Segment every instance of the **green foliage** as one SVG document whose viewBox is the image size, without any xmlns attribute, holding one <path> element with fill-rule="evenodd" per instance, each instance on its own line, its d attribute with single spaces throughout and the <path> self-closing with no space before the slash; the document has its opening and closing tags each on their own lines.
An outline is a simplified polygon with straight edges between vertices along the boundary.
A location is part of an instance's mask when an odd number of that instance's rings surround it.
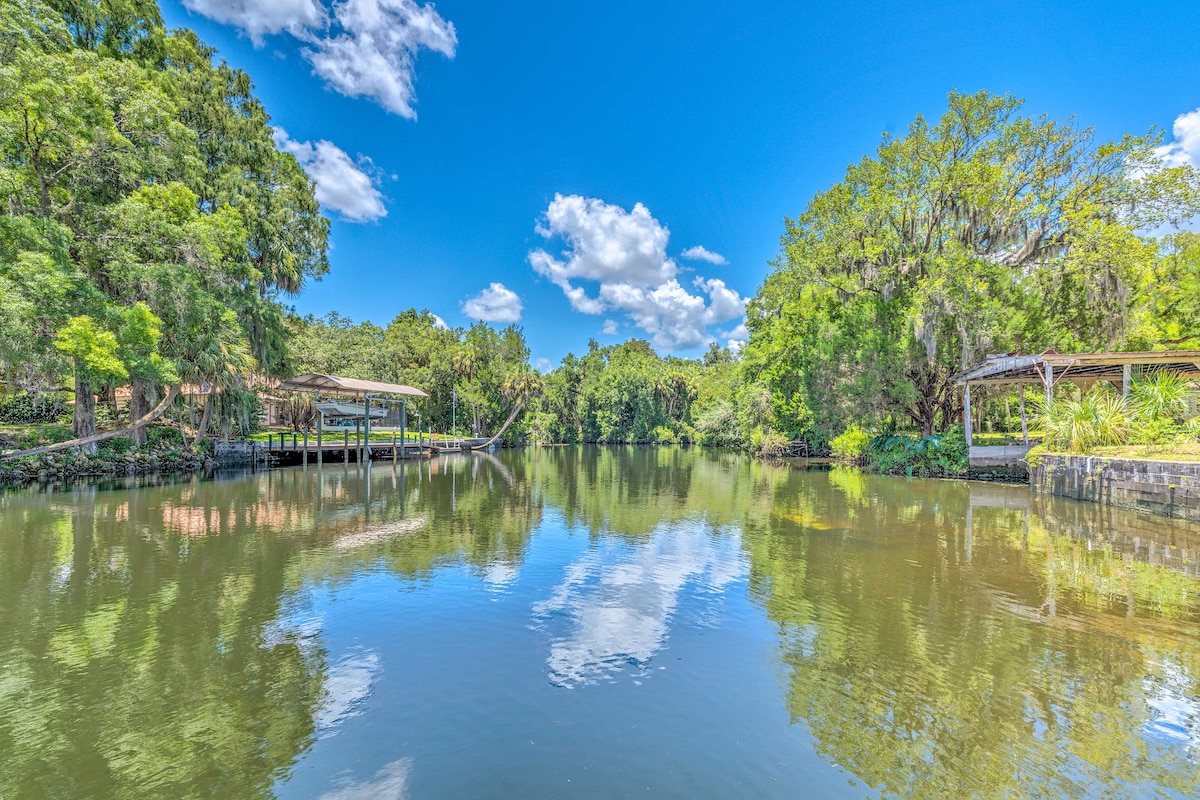
<svg viewBox="0 0 1200 800">
<path fill-rule="evenodd" d="M 56 335 L 54 345 L 59 351 L 75 359 L 77 373 L 81 374 L 87 382 L 93 385 L 123 382 L 128 376 L 128 371 L 120 356 L 120 344 L 115 334 L 101 327 L 96 320 L 88 316 L 78 316 L 70 319 Z"/>
<path fill-rule="evenodd" d="M 1109 384 L 1101 384 L 1091 391 L 1078 397 L 1056 397 L 1049 411 L 1041 403 L 1040 424 L 1045 433 L 1042 451 L 1088 454 L 1102 447 L 1113 447 L 1126 444 L 1159 446 L 1194 440 L 1199 429 L 1197 419 L 1186 420 L 1195 405 L 1195 391 L 1187 378 L 1177 373 L 1159 371 L 1134 382 L 1128 399 L 1121 397 Z"/>
<path fill-rule="evenodd" d="M 187 444 L 182 433 L 178 428 L 164 424 L 153 424 L 146 426 L 147 440 L 147 450 L 174 450 L 183 449 Z"/>
<path fill-rule="evenodd" d="M 865 455 L 868 448 L 872 442 L 873 436 L 856 425 L 852 425 L 830 441 L 831 448 L 833 456 L 837 458 L 856 461 L 861 460 Z"/>
<path fill-rule="evenodd" d="M 16 425 L 42 424 L 56 422 L 67 410 L 61 397 L 57 395 L 34 395 L 23 393 L 14 396 L 0 404 L 0 423 Z"/>
<path fill-rule="evenodd" d="M 284 320 L 278 295 L 298 291 L 306 280 L 326 272 L 327 221 L 320 216 L 310 180 L 292 155 L 281 151 L 246 74 L 214 61 L 215 52 L 188 30 L 166 31 L 154 0 L 22 0 L 0 10 L 0 214 L 0 367 L 10 381 L 24 387 L 54 387 L 75 378 L 84 392 L 132 382 L 136 400 L 184 380 L 226 387 L 243 386 L 253 369 L 278 370 L 286 367 Z M 77 427 L 88 431 L 96 426 L 90 401 L 77 405 Z"/>
<path fill-rule="evenodd" d="M 946 433 L 915 438 L 910 436 L 887 434 L 874 438 L 866 450 L 865 456 L 868 465 L 879 472 L 926 476 L 957 475 L 966 473 L 968 466 L 968 451 L 962 426 L 953 426 Z"/>
<path fill-rule="evenodd" d="M 97 455 L 107 458 L 119 457 L 124 455 L 135 449 L 136 445 L 132 439 L 125 437 L 114 437 L 98 444 L 97 451 Z"/>
<path fill-rule="evenodd" d="M 1156 136 L 1128 137 L 1109 143 L 1095 142 L 1090 128 L 1022 115 L 1019 99 L 982 92 L 974 95 L 950 94 L 947 112 L 936 122 L 918 117 L 901 136 L 886 135 L 876 152 L 848 168 L 843 181 L 816 195 L 797 219 L 786 221 L 781 251 L 774 270 L 749 306 L 750 341 L 743 354 L 747 372 L 770 389 L 771 426 L 796 437 L 808 423 L 819 440 L 854 424 L 900 421 L 926 435 L 948 426 L 959 415 L 959 393 L 951 376 L 985 354 L 1011 351 L 1040 352 L 1051 346 L 1065 352 L 1126 346 L 1158 347 L 1195 336 L 1200 313 L 1200 245 L 1189 235 L 1173 236 L 1165 251 L 1138 231 L 1197 213 L 1198 175 L 1193 167 L 1168 167 L 1158 161 Z"/>
<path fill-rule="evenodd" d="M 21 433 L 15 434 L 11 437 L 17 449 L 29 449 L 66 441 L 74 438 L 74 433 L 70 425 L 43 425 L 30 428 Z"/>
<path fill-rule="evenodd" d="M 1128 405 L 1123 398 L 1110 388 L 1098 388 L 1077 399 L 1056 398 L 1049 409 L 1042 408 L 1041 423 L 1044 433 L 1044 446 L 1052 451 L 1088 454 L 1098 447 L 1121 445 L 1128 441 L 1133 422 Z"/>
<path fill-rule="evenodd" d="M 1180 423 L 1188 413 L 1194 393 L 1190 379 L 1178 373 L 1169 371 L 1157 371 L 1142 379 L 1134 382 L 1131 387 L 1130 398 L 1134 411 L 1139 417 L 1152 419 L 1161 418 Z"/>
</svg>

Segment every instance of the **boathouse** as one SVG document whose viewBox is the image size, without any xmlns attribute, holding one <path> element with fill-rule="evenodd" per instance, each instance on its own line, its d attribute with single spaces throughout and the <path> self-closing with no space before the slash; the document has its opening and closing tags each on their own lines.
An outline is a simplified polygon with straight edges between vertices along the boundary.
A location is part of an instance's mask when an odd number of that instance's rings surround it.
<svg viewBox="0 0 1200 800">
<path fill-rule="evenodd" d="M 393 422 L 392 458 L 402 456 L 406 447 L 407 401 L 411 398 L 427 398 L 429 394 L 411 386 L 312 373 L 294 377 L 280 383 L 275 390 L 282 392 L 304 392 L 316 395 L 314 405 L 318 413 L 317 436 L 315 455 L 317 462 L 325 461 L 327 445 L 324 440 L 326 431 L 331 424 L 341 430 L 343 439 L 341 446 L 335 441 L 330 449 L 334 452 L 341 451 L 343 460 L 350 461 L 349 432 L 344 426 L 352 425 L 355 433 L 354 460 L 360 462 L 369 459 L 372 422 Z M 309 443 L 305 432 L 303 461 L 310 460 Z M 399 443 L 397 448 L 395 428 L 399 428 Z M 398 407 L 398 413 L 389 414 L 388 409 Z M 284 442 L 281 438 L 280 451 L 284 450 Z"/>
<path fill-rule="evenodd" d="M 1031 448 L 1023 393 L 1019 394 L 1022 441 L 1020 445 L 996 446 L 974 446 L 972 432 L 971 387 L 1038 384 L 1043 385 L 1047 407 L 1053 403 L 1054 388 L 1062 382 L 1073 383 L 1086 393 L 1097 381 L 1109 382 L 1127 396 L 1134 376 L 1159 371 L 1171 371 L 1200 379 L 1200 350 L 1190 350 L 1062 354 L 1049 350 L 1037 355 L 1018 355 L 1014 354 L 990 355 L 983 361 L 955 375 L 953 379 L 963 388 L 964 424 L 970 464 L 975 467 L 1009 466 L 1020 462 Z"/>
</svg>

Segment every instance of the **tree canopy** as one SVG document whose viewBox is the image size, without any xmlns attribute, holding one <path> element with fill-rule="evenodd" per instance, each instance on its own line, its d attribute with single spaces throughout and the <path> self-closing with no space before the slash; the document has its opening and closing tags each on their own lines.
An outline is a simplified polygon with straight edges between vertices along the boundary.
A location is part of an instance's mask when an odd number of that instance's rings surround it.
<svg viewBox="0 0 1200 800">
<path fill-rule="evenodd" d="M 76 435 L 95 432 L 94 393 L 112 385 L 132 384 L 134 418 L 156 388 L 182 379 L 215 387 L 232 385 L 252 369 L 272 375 L 287 365 L 280 294 L 293 293 L 326 271 L 327 221 L 320 216 L 312 184 L 293 156 L 277 149 L 265 114 L 245 73 L 213 62 L 215 52 L 189 31 L 165 31 L 156 3 L 143 0 L 24 0 L 6 5 L 0 17 L 0 181 L 6 187 L 0 202 L 0 326 L 4 331 L 0 354 L 5 389 L 46 390 L 59 386 L 62 376 L 74 377 Z"/>
<path fill-rule="evenodd" d="M 844 180 L 815 196 L 800 217 L 786 220 L 780 256 L 750 308 L 751 337 L 746 360 L 774 391 L 777 423 L 794 434 L 832 435 L 852 419 L 898 417 L 927 434 L 950 423 L 958 409 L 950 376 L 986 353 L 1018 349 L 1071 351 L 1167 343 L 1147 318 L 1146 305 L 1156 303 L 1152 277 L 1161 268 L 1162 245 L 1143 232 L 1193 216 L 1198 211 L 1196 174 L 1189 166 L 1164 166 L 1156 155 L 1157 135 L 1129 136 L 1114 142 L 1098 142 L 1089 128 L 1022 115 L 1019 99 L 982 93 L 950 95 L 948 111 L 933 124 L 918 116 L 903 136 L 886 135 L 875 154 L 848 168 Z"/>
</svg>

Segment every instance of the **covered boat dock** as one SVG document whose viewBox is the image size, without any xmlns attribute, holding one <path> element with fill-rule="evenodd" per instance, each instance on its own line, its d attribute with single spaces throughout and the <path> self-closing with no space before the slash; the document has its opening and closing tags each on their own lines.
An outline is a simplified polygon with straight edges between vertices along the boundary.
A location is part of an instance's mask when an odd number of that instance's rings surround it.
<svg viewBox="0 0 1200 800">
<path fill-rule="evenodd" d="M 278 449 L 269 444 L 268 452 L 284 458 L 290 453 L 296 453 L 300 464 L 314 460 L 319 464 L 329 460 L 362 462 L 372 457 L 373 451 L 371 440 L 372 422 L 383 421 L 388 415 L 388 407 L 399 406 L 398 426 L 392 426 L 392 442 L 377 444 L 373 452 L 378 455 L 389 454 L 394 459 L 423 453 L 423 443 L 411 444 L 407 441 L 407 402 L 413 398 L 427 398 L 428 394 L 412 386 L 310 373 L 281 382 L 275 389 L 282 392 L 304 392 L 316 395 L 314 405 L 317 412 L 316 438 L 315 447 L 311 446 L 305 430 L 302 446 L 295 436 L 289 449 L 281 436 Z M 328 422 L 342 423 L 336 428 L 342 431 L 342 441 L 325 442 Z M 351 449 L 348 423 L 353 423 L 355 440 Z"/>
<path fill-rule="evenodd" d="M 1063 382 L 1072 383 L 1087 392 L 1097 382 L 1110 382 L 1126 396 L 1130 390 L 1134 376 L 1159 371 L 1170 371 L 1200 379 L 1200 350 L 1188 350 L 1062 354 L 1049 350 L 1037 355 L 1004 354 L 988 356 L 985 360 L 955 375 L 954 380 L 963 387 L 965 435 L 968 447 L 970 465 L 983 467 L 1011 465 L 1023 459 L 1030 449 L 1024 394 L 1020 393 L 1020 411 L 1022 431 L 1022 445 L 976 447 L 973 442 L 971 403 L 971 386 L 984 386 L 1041 384 L 1044 388 L 1047 408 L 1053 403 L 1054 387 Z"/>
</svg>

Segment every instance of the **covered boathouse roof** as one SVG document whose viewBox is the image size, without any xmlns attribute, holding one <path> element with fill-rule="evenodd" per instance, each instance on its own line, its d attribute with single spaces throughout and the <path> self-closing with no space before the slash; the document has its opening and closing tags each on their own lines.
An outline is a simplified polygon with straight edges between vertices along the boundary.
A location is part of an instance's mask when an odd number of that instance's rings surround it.
<svg viewBox="0 0 1200 800">
<path fill-rule="evenodd" d="M 1020 355 L 1012 354 L 990 355 L 983 361 L 956 374 L 953 378 L 958 385 L 985 384 L 1046 383 L 1048 374 L 1054 383 L 1064 380 L 1068 382 L 1106 380 L 1122 380 L 1127 368 L 1135 366 L 1147 367 L 1154 371 L 1165 370 L 1200 378 L 1200 350 L 1183 350 L 1062 354 L 1049 350 L 1038 355 Z"/>
<path fill-rule="evenodd" d="M 311 373 L 297 376 L 280 383 L 276 389 L 283 391 L 301 391 L 361 397 L 369 395 L 401 395 L 419 397 L 429 397 L 424 391 L 405 385 L 341 377 L 321 374 Z"/>
</svg>

